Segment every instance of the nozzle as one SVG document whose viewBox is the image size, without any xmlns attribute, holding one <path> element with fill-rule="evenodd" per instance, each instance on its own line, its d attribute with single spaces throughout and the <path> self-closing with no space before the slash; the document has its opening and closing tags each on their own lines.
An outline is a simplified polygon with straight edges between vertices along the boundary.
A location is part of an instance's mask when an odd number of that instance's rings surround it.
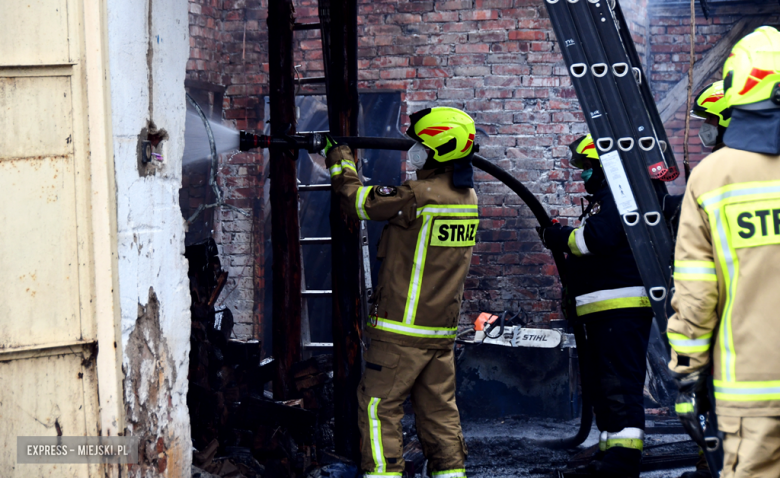
<svg viewBox="0 0 780 478">
<path fill-rule="evenodd" d="M 271 141 L 270 136 L 262 135 L 257 135 L 244 131 L 240 131 L 240 138 L 239 151 L 245 152 L 255 148 L 266 148 L 270 147 Z"/>
</svg>

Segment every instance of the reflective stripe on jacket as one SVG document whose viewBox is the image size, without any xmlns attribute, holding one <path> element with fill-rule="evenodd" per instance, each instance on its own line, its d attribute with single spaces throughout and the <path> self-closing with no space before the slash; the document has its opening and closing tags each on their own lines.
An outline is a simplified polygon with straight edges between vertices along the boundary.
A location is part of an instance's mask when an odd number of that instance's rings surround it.
<svg viewBox="0 0 780 478">
<path fill-rule="evenodd" d="M 561 228 L 546 245 L 552 250 L 568 253 L 566 263 L 569 275 L 568 288 L 566 293 L 576 298 L 576 313 L 579 318 L 598 320 L 598 316 L 587 316 L 600 312 L 621 309 L 651 307 L 635 261 L 623 228 L 621 219 L 610 189 L 605 186 L 588 198 L 592 204 L 587 218 L 576 228 L 566 226 Z"/>
<path fill-rule="evenodd" d="M 332 148 L 326 159 L 331 175 L 333 188 L 341 197 L 342 209 L 355 218 L 368 220 L 388 221 L 379 243 L 377 257 L 382 260 L 366 332 L 373 338 L 393 343 L 430 348 L 447 348 L 452 346 L 456 335 L 464 284 L 469 267 L 478 227 L 478 211 L 477 198 L 473 189 L 457 189 L 452 186 L 452 166 L 417 172 L 418 179 L 396 187 L 363 186 L 355 169 L 351 153 L 347 146 Z"/>
<path fill-rule="evenodd" d="M 645 288 L 642 286 L 636 286 L 624 288 L 605 290 L 594 292 L 576 297 L 576 309 L 578 318 L 590 314 L 610 310 L 630 308 L 647 307 L 651 307 Z"/>
<path fill-rule="evenodd" d="M 668 336 L 673 350 L 670 368 L 676 372 L 687 373 L 707 366 L 712 356 L 717 413 L 729 416 L 778 416 L 780 411 L 780 324 L 777 319 L 780 308 L 780 294 L 776 289 L 780 278 L 780 157 L 724 148 L 709 156 L 692 172 L 684 197 L 675 257 L 674 277 L 676 290 L 672 303 L 676 313 L 669 321 Z"/>
</svg>

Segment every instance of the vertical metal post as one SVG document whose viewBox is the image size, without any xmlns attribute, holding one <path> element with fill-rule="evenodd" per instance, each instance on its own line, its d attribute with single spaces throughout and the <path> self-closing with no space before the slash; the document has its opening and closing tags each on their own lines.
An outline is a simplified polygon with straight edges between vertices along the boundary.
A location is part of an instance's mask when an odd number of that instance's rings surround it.
<svg viewBox="0 0 780 478">
<path fill-rule="evenodd" d="M 269 150 L 270 158 L 270 197 L 272 220 L 273 282 L 273 306 L 272 317 L 273 339 L 273 354 L 277 362 L 277 370 L 274 382 L 274 397 L 278 400 L 287 398 L 292 388 L 288 369 L 301 359 L 301 264 L 296 161 L 297 151 L 275 148 Z M 295 113 L 293 47 L 294 8 L 291 0 L 270 0 L 268 8 L 270 127 L 273 136 L 295 133 Z"/>
<path fill-rule="evenodd" d="M 334 195 L 331 199 L 331 209 L 333 316 L 335 431 L 336 453 L 359 461 L 359 432 L 357 426 L 357 400 L 356 393 L 362 370 L 362 350 L 361 345 L 362 325 L 365 321 L 364 298 L 360 295 L 365 279 L 362 264 L 362 248 L 360 221 L 348 218 L 340 208 L 339 198 Z M 330 132 L 335 136 L 356 136 L 358 116 L 357 65 L 357 0 L 320 0 L 319 7 L 323 47 Z"/>
</svg>

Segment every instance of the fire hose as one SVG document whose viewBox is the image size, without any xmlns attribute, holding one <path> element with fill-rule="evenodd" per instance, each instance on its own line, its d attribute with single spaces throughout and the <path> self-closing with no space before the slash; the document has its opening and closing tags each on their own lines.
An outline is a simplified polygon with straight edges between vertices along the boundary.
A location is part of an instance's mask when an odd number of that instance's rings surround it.
<svg viewBox="0 0 780 478">
<path fill-rule="evenodd" d="M 586 335 L 582 324 L 572 323 L 579 359 L 579 365 L 583 386 L 582 410 L 579 428 L 576 434 L 569 437 L 541 440 L 533 440 L 535 444 L 554 449 L 564 449 L 573 448 L 584 442 L 591 430 L 593 414 L 587 377 L 589 367 L 581 365 L 588 358 Z M 304 149 L 311 153 L 318 152 L 325 147 L 325 137 L 323 133 L 302 133 L 274 137 L 249 133 L 242 131 L 240 135 L 240 151 L 247 151 L 254 148 L 270 148 L 275 147 L 293 149 Z M 525 186 L 508 172 L 478 154 L 472 156 L 472 164 L 502 182 L 520 197 L 530 209 L 542 227 L 552 226 L 552 221 L 541 203 Z M 414 141 L 410 139 L 369 137 L 334 137 L 336 144 L 345 144 L 355 149 L 374 149 L 406 151 L 413 146 Z M 567 282 L 564 254 L 560 252 L 552 252 L 562 286 L 566 288 Z"/>
</svg>

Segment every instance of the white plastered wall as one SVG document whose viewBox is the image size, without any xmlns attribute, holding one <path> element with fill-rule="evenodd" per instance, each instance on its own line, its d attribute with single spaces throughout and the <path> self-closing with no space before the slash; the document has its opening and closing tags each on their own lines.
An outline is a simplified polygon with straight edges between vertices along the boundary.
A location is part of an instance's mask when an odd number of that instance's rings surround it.
<svg viewBox="0 0 780 478">
<path fill-rule="evenodd" d="M 142 437 L 144 461 L 129 474 L 138 477 L 169 477 L 190 476 L 191 448 L 189 415 L 186 402 L 190 339 L 190 299 L 184 248 L 184 223 L 179 206 L 186 105 L 184 79 L 189 50 L 187 1 L 179 0 L 107 0 L 109 53 L 117 197 L 118 257 L 121 305 L 126 424 L 128 434 Z M 150 169 L 140 166 L 138 159 L 139 137 L 150 127 L 150 123 L 168 134 L 161 144 L 164 161 Z"/>
</svg>

